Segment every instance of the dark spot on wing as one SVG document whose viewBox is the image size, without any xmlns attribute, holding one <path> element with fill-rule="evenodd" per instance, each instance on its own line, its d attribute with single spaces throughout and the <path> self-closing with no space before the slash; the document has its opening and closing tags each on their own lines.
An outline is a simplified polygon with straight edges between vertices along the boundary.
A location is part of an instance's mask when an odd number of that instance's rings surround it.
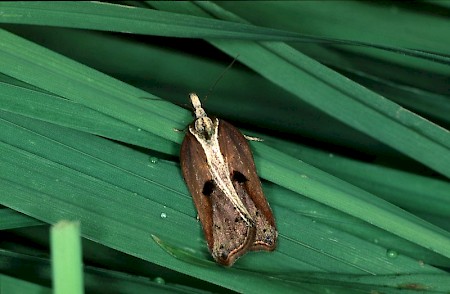
<svg viewBox="0 0 450 294">
<path fill-rule="evenodd" d="M 243 174 L 238 171 L 234 171 L 232 177 L 233 181 L 237 181 L 239 183 L 243 183 L 247 181 L 247 179 Z"/>
<path fill-rule="evenodd" d="M 212 180 L 205 182 L 202 192 L 204 196 L 210 196 L 214 190 L 215 189 L 215 185 L 213 180 Z"/>
</svg>

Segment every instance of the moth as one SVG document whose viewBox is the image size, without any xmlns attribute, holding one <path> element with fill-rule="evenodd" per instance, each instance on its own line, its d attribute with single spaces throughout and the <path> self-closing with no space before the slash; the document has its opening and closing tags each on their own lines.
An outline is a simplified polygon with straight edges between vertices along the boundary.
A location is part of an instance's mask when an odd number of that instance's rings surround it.
<svg viewBox="0 0 450 294">
<path fill-rule="evenodd" d="M 208 116 L 202 107 L 199 97 L 191 92 L 190 97 L 194 110 L 196 118 L 190 125 L 181 146 L 180 155 L 180 160 L 183 177 L 191 194 L 199 216 L 210 252 L 217 263 L 227 266 L 231 266 L 240 257 L 250 250 L 260 250 L 271 251 L 275 249 L 278 235 L 270 206 L 264 196 L 251 151 L 246 139 L 238 129 L 225 121 L 212 116 Z"/>
</svg>

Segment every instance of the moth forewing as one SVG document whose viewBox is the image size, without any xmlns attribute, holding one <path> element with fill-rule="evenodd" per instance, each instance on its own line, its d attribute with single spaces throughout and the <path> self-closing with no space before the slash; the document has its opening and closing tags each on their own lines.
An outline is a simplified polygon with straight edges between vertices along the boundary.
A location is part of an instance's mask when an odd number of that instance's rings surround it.
<svg viewBox="0 0 450 294">
<path fill-rule="evenodd" d="M 244 137 L 235 127 L 222 120 L 207 116 L 201 105 L 197 95 L 191 94 L 191 100 L 195 109 L 196 119 L 190 126 L 181 147 L 180 160 L 183 175 L 194 201 L 207 241 L 209 249 L 213 257 L 218 263 L 229 266 L 249 250 L 273 250 L 276 245 L 277 233 L 273 216 L 270 208 L 264 196 L 249 146 Z"/>
<path fill-rule="evenodd" d="M 228 164 L 231 175 L 234 180 L 235 188 L 246 206 L 255 223 L 256 229 L 256 237 L 254 243 L 250 249 L 253 250 L 264 250 L 271 251 L 276 248 L 277 232 L 273 215 L 270 207 L 263 193 L 261 183 L 257 174 L 251 150 L 247 141 L 239 130 L 224 120 L 220 120 L 219 133 L 219 144 Z"/>
<path fill-rule="evenodd" d="M 213 225 L 211 200 L 203 194 L 203 189 L 205 186 L 211 179 L 208 168 L 204 163 L 206 162 L 206 157 L 200 144 L 192 134 L 188 132 L 185 136 L 180 151 L 180 162 L 183 176 L 187 185 L 189 191 L 192 196 L 194 203 L 198 213 L 198 217 L 202 225 L 209 248 L 212 248 L 213 242 L 212 226 Z"/>
</svg>

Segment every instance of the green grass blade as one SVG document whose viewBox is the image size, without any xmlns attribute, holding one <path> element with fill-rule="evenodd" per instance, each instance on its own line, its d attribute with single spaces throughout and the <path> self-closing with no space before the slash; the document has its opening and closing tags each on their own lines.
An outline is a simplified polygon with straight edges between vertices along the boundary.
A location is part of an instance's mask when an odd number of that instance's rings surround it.
<svg viewBox="0 0 450 294">
<path fill-rule="evenodd" d="M 51 248 L 52 260 L 53 282 L 54 293 L 59 294 L 65 293 L 72 294 L 79 294 L 84 293 L 81 244 L 80 237 L 80 224 L 76 222 L 64 221 L 60 221 L 51 227 Z"/>
<path fill-rule="evenodd" d="M 348 73 L 346 75 L 359 83 L 364 83 L 365 86 L 374 91 L 406 108 L 411 110 L 433 121 L 441 122 L 444 126 L 450 124 L 450 119 L 448 115 L 450 111 L 450 105 L 448 102 L 448 97 L 444 94 L 437 94 L 431 91 L 418 88 L 414 86 L 404 85 L 391 82 L 388 80 L 373 76 L 366 73 L 356 72 Z"/>
<path fill-rule="evenodd" d="M 450 200 L 448 197 L 448 191 L 450 191 L 450 184 L 444 181 L 414 174 L 386 167 L 354 160 L 334 154 L 327 153 L 302 145 L 292 143 L 287 141 L 265 136 L 259 133 L 252 133 L 252 135 L 259 137 L 264 138 L 264 143 L 276 149 L 288 154 L 323 170 L 376 195 L 409 211 L 421 212 L 428 213 L 444 217 L 450 215 Z"/>
<path fill-rule="evenodd" d="M 2 290 L 2 293 L 16 293 L 39 294 L 50 294 L 52 293 L 51 289 L 35 284 L 31 283 L 4 275 L 0 275 L 0 290 Z"/>
<path fill-rule="evenodd" d="M 0 82 L 0 98 L 3 103 L 0 108 L 6 111 L 12 112 L 60 125 L 65 126 L 89 133 L 140 146 L 150 148 L 156 151 L 166 153 L 168 152 L 174 154 L 177 148 L 175 144 L 144 130 L 140 129 L 97 111 L 93 110 L 78 103 L 39 91 L 29 89 L 22 87 Z M 15 97 L 21 97 L 20 101 Z"/>
<path fill-rule="evenodd" d="M 161 11 L 136 8 L 100 2 L 57 2 L 52 4 L 45 2 L 18 2 L 3 2 L 0 8 L 3 16 L 0 20 L 3 23 L 13 23 L 54 26 L 122 32 L 165 36 L 184 37 L 200 37 L 241 38 L 255 40 L 291 40 L 300 39 L 300 34 L 242 24 L 232 23 L 216 20 L 210 20 L 193 16 L 189 17 Z M 191 26 L 192 30 L 187 30 L 183 28 Z M 80 19 L 85 20 L 80 23 Z"/>
<path fill-rule="evenodd" d="M 0 208 L 0 230 L 15 229 L 13 228 L 27 227 L 31 226 L 42 225 L 43 223 L 37 220 L 23 214 L 17 213 L 16 211 L 6 208 Z"/>
</svg>

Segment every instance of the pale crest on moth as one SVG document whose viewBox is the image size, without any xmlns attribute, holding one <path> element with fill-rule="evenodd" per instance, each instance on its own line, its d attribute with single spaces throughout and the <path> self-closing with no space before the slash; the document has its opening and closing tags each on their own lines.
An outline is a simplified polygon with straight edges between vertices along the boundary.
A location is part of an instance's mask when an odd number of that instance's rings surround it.
<svg viewBox="0 0 450 294">
<path fill-rule="evenodd" d="M 201 105 L 198 95 L 191 93 L 190 97 L 196 117 L 195 121 L 190 125 L 181 147 L 180 160 L 183 175 L 189 190 L 192 195 L 207 241 L 209 249 L 214 259 L 222 265 L 231 266 L 241 256 L 249 250 L 260 250 L 273 251 L 276 246 L 277 232 L 272 212 L 264 196 L 249 146 L 246 140 L 237 128 L 226 122 L 214 117 L 208 117 Z"/>
</svg>

